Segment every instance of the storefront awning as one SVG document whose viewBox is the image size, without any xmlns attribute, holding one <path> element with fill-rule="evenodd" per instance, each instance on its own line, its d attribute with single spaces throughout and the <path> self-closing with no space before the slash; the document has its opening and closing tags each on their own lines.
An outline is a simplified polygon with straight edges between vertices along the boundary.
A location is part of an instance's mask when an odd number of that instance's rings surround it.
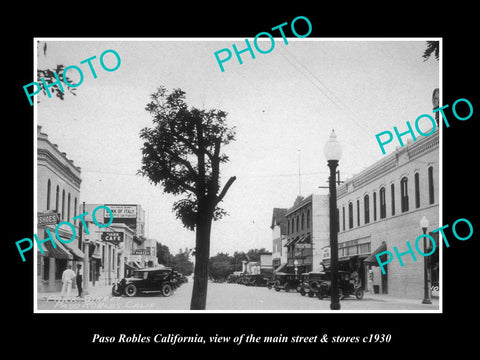
<svg viewBox="0 0 480 360">
<path fill-rule="evenodd" d="M 66 249 L 64 245 L 60 242 L 55 242 L 56 247 L 54 248 L 51 241 L 47 241 L 42 244 L 43 248 L 43 249 L 48 251 L 44 252 L 44 256 L 53 257 L 53 258 L 62 259 L 72 260 L 73 256 L 70 251 Z"/>
<path fill-rule="evenodd" d="M 378 263 L 376 256 L 376 255 L 385 251 L 386 251 L 387 247 L 387 246 L 385 242 L 381 242 L 383 243 L 372 253 L 366 258 L 363 261 L 364 263 L 368 265 L 379 266 Z M 386 259 L 381 259 L 383 263 Z M 385 254 L 381 256 L 386 256 L 386 254 Z"/>
<path fill-rule="evenodd" d="M 295 238 L 293 238 L 287 242 L 285 246 L 287 247 L 293 244 L 297 241 L 298 241 L 299 237 L 298 236 Z"/>
<path fill-rule="evenodd" d="M 309 238 L 310 240 L 310 236 L 309 234 L 307 235 L 302 236 L 298 242 L 297 242 L 298 244 L 303 243 L 310 243 Z"/>
<path fill-rule="evenodd" d="M 70 243 L 64 243 L 65 247 L 69 250 L 72 255 L 74 260 L 83 260 L 85 256 L 84 255 L 84 254 L 79 248 L 74 245 Z"/>
</svg>

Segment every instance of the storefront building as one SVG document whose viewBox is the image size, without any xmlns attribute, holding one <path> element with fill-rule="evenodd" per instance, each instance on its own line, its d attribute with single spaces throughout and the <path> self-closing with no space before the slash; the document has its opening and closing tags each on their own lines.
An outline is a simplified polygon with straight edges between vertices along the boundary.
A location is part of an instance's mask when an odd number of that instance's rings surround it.
<svg viewBox="0 0 480 360">
<path fill-rule="evenodd" d="M 48 229 L 54 238 L 56 247 L 52 246 L 51 241 L 46 241 L 40 245 L 43 253 L 38 246 L 36 254 L 37 284 L 37 292 L 49 292 L 60 291 L 62 286 L 62 274 L 69 264 L 76 271 L 76 265 L 83 263 L 84 254 L 79 247 L 78 220 L 72 220 L 77 214 L 81 181 L 81 171 L 80 167 L 75 166 L 73 161 L 67 158 L 66 153 L 60 151 L 57 145 L 50 141 L 47 134 L 41 132 L 41 126 L 37 126 L 37 234 L 39 241 L 47 239 L 49 236 L 46 229 Z M 67 241 L 73 238 L 69 243 L 63 243 L 55 238 L 55 230 L 57 223 L 67 221 L 75 226 L 76 237 L 69 226 L 59 226 L 57 232 L 62 239 Z"/>
<path fill-rule="evenodd" d="M 288 209 L 282 208 L 274 208 L 273 210 L 271 226 L 272 232 L 272 270 L 276 272 L 280 272 L 286 267 L 287 263 L 287 250 L 285 246 L 287 241 L 287 224 L 285 215 Z"/>
<path fill-rule="evenodd" d="M 422 298 L 424 289 L 424 258 L 419 256 L 415 262 L 410 255 L 402 256 L 403 268 L 396 257 L 386 267 L 386 274 L 382 274 L 375 255 L 386 250 L 393 252 L 393 246 L 397 247 L 399 252 L 407 251 L 407 239 L 412 245 L 423 232 L 419 222 L 424 215 L 429 221 L 429 232 L 439 227 L 439 135 L 437 130 L 433 135 L 420 138 L 398 149 L 346 181 L 338 187 L 337 194 L 338 213 L 339 269 L 352 272 L 357 271 L 365 290 L 407 298 Z M 430 284 L 438 283 L 439 273 L 438 249 L 435 254 L 428 258 L 428 276 Z M 330 267 L 330 250 L 328 245 L 323 248 L 323 265 Z M 431 236 L 438 239 L 437 233 Z"/>
<path fill-rule="evenodd" d="M 286 272 L 299 274 L 314 271 L 319 271 L 322 269 L 321 264 L 323 248 L 329 244 L 329 212 L 328 195 L 319 195 L 313 194 L 305 198 L 299 197 L 298 196 L 292 208 L 288 209 L 285 215 L 287 223 L 287 241 L 285 245 L 287 252 L 287 259 Z"/>
</svg>

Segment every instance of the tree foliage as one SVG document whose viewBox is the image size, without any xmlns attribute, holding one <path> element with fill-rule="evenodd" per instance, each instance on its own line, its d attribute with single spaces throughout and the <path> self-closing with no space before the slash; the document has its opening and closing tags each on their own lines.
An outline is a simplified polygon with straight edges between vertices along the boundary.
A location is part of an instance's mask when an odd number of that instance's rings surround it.
<svg viewBox="0 0 480 360">
<path fill-rule="evenodd" d="M 185 101 L 185 92 L 179 89 L 175 89 L 170 93 L 163 87 L 159 87 L 155 93 L 151 95 L 151 101 L 147 104 L 146 109 L 153 117 L 154 127 L 141 129 L 140 138 L 144 141 L 142 152 L 142 167 L 139 173 L 144 176 L 148 177 L 153 184 L 161 184 L 164 192 L 185 196 L 173 204 L 173 211 L 187 229 L 194 230 L 196 218 L 198 214 L 200 201 L 212 205 L 213 220 L 218 220 L 227 213 L 218 206 L 235 177 L 230 178 L 220 193 L 220 165 L 229 161 L 228 156 L 221 152 L 221 146 L 229 144 L 235 137 L 235 130 L 226 125 L 226 112 L 214 109 L 210 110 L 201 110 L 193 107 L 189 109 Z"/>
<path fill-rule="evenodd" d="M 437 62 L 439 58 L 439 41 L 427 41 L 427 48 L 426 48 L 422 57 L 424 58 L 424 61 L 427 61 L 433 53 Z"/>
<path fill-rule="evenodd" d="M 39 69 L 37 66 L 37 82 L 42 85 L 41 88 L 43 95 L 47 96 L 47 93 L 41 81 L 42 77 L 48 85 L 57 81 L 55 73 L 59 76 L 60 81 L 64 83 L 62 86 L 64 90 L 66 89 L 72 94 L 76 96 L 75 92 L 76 88 L 68 87 L 70 86 L 65 85 L 64 72 L 65 66 L 62 64 L 57 64 L 55 68 L 51 68 Z M 54 95 L 61 100 L 65 99 L 64 98 L 65 92 L 60 91 L 58 87 L 54 86 L 49 88 L 50 93 Z M 37 53 L 40 54 L 38 50 L 41 45 L 42 47 L 42 52 L 44 57 L 47 57 L 47 42 L 44 42 L 42 46 L 40 40 L 37 44 Z M 66 80 L 70 83 L 73 83 L 72 79 L 67 76 Z"/>
</svg>

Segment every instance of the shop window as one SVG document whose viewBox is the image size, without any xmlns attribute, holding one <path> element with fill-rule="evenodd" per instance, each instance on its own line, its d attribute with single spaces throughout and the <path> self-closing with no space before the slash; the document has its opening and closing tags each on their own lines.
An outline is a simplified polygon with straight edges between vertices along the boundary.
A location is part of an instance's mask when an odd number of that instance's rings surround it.
<svg viewBox="0 0 480 360">
<path fill-rule="evenodd" d="M 419 177 L 419 173 L 415 173 L 414 179 L 415 185 L 415 207 L 418 208 L 420 207 L 420 190 Z"/>
<path fill-rule="evenodd" d="M 386 217 L 386 204 L 385 189 L 383 186 L 380 190 L 380 218 L 382 219 Z"/>
<path fill-rule="evenodd" d="M 391 212 L 392 216 L 395 215 L 395 188 L 394 184 L 391 184 Z"/>
<path fill-rule="evenodd" d="M 405 176 L 401 181 L 401 211 L 404 212 L 408 211 L 409 209 L 408 189 L 408 180 Z"/>
<path fill-rule="evenodd" d="M 50 205 L 51 189 L 51 183 L 50 179 L 48 179 L 47 186 L 47 193 L 46 210 L 50 210 Z"/>
<path fill-rule="evenodd" d="M 431 165 L 428 169 L 428 177 L 429 195 L 429 204 L 434 204 L 435 199 L 434 198 L 434 191 L 433 172 L 433 168 Z"/>
<path fill-rule="evenodd" d="M 63 272 L 67 267 L 67 259 L 60 259 L 56 258 L 55 261 L 55 280 L 61 280 L 62 278 Z"/>
<path fill-rule="evenodd" d="M 365 195 L 364 198 L 364 220 L 365 224 L 368 224 L 369 222 L 369 195 Z"/>
<path fill-rule="evenodd" d="M 50 280 L 49 279 L 50 263 L 50 258 L 46 257 L 43 257 L 43 266 L 42 279 L 46 281 Z"/>
</svg>

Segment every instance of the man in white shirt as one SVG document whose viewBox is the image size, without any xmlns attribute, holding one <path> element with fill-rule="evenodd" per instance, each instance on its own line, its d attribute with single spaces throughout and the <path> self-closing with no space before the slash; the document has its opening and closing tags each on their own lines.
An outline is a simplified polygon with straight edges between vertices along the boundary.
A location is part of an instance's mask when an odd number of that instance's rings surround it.
<svg viewBox="0 0 480 360">
<path fill-rule="evenodd" d="M 76 276 L 75 272 L 71 269 L 71 264 L 67 264 L 67 269 L 63 271 L 62 278 L 62 282 L 63 284 L 61 294 L 64 298 L 66 294 L 68 298 L 71 296 L 72 284 L 73 280 Z"/>
</svg>

